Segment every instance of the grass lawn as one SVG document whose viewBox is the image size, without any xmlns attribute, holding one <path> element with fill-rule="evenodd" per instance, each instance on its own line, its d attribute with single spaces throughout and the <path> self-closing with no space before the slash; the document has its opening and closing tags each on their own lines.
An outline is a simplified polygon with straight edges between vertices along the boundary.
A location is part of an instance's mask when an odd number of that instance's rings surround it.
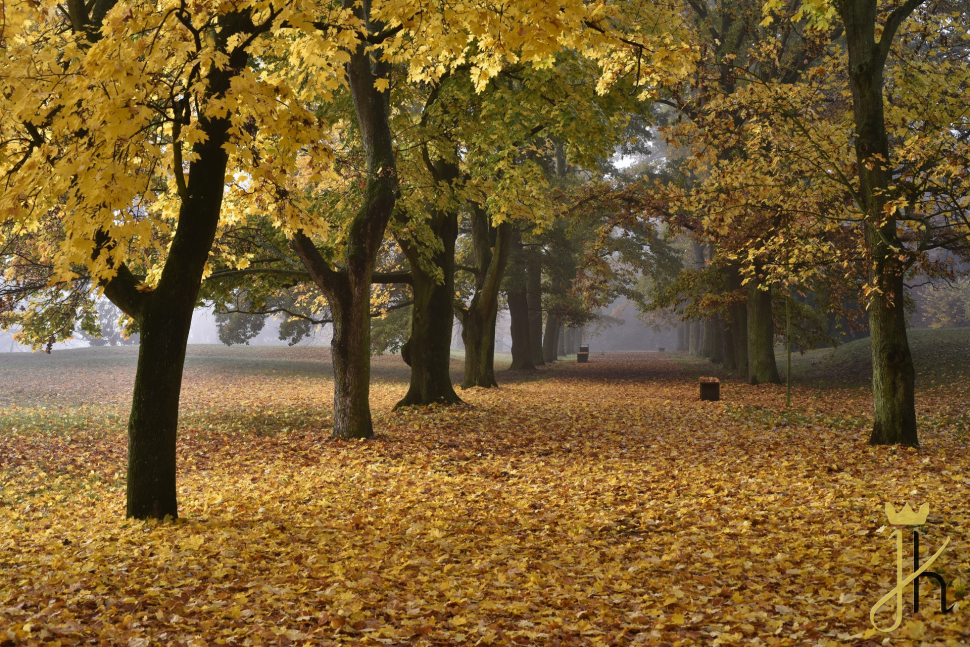
<svg viewBox="0 0 970 647">
<path fill-rule="evenodd" d="M 970 614 L 963 599 L 970 574 L 970 471 L 968 426 L 970 330 L 914 333 L 922 448 L 918 450 L 867 446 L 871 407 L 866 382 L 866 341 L 795 357 L 794 409 L 785 410 L 783 386 L 751 386 L 724 375 L 721 403 L 698 402 L 696 377 L 714 372 L 709 365 L 676 353 L 595 353 L 585 365 L 564 361 L 525 377 L 499 371 L 500 389 L 459 391 L 467 406 L 390 411 L 407 389 L 408 369 L 396 356 L 374 358 L 372 404 L 378 436 L 369 442 L 329 440 L 333 391 L 327 348 L 190 346 L 183 389 L 179 455 L 180 520 L 174 524 L 124 521 L 125 421 L 137 350 L 113 348 L 0 355 L 0 636 L 0 644 L 203 645 L 736 645 L 965 645 L 970 643 Z M 922 529 L 924 557 L 952 540 L 933 568 L 950 582 L 948 598 L 962 600 L 953 615 L 940 616 L 937 586 L 924 582 L 921 615 L 912 615 L 908 590 L 903 624 L 891 635 L 872 632 L 868 610 L 894 586 L 894 547 L 882 506 L 930 503 L 930 518 Z M 892 625 L 892 603 L 877 616 L 880 626 Z M 463 358 L 454 357 L 453 376 L 459 383 Z"/>
</svg>

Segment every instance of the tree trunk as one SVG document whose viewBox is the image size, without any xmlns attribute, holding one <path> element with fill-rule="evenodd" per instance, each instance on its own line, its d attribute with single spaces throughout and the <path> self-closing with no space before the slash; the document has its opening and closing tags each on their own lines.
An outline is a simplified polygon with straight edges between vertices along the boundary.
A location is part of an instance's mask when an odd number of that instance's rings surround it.
<svg viewBox="0 0 970 647">
<path fill-rule="evenodd" d="M 875 35 L 880 9 L 876 0 L 842 0 L 835 4 L 845 27 L 849 83 L 852 95 L 855 130 L 854 140 L 860 184 L 861 209 L 865 217 L 865 240 L 870 257 L 870 284 L 877 288 L 868 307 L 873 363 L 874 424 L 870 438 L 870 444 L 893 444 L 918 445 L 915 408 L 915 374 L 905 326 L 903 278 L 907 266 L 896 251 L 903 247 L 898 238 L 896 219 L 885 209 L 892 172 L 887 168 L 891 158 L 884 114 L 883 79 L 885 63 L 898 27 L 923 1 L 908 0 L 894 8 L 885 20 L 878 42 Z"/>
<path fill-rule="evenodd" d="M 334 373 L 334 417 L 333 436 L 343 438 L 369 438 L 374 434 L 369 403 L 370 366 L 370 281 L 364 283 L 345 280 L 339 297 L 330 301 L 334 321 L 331 350 Z"/>
<path fill-rule="evenodd" d="M 513 242 L 514 232 L 510 223 L 506 222 L 494 228 L 491 224 L 487 213 L 478 203 L 472 203 L 472 245 L 475 265 L 478 269 L 476 277 L 476 291 L 468 308 L 457 310 L 463 325 L 462 336 L 465 347 L 465 374 L 463 389 L 477 386 L 489 388 L 498 386 L 494 374 L 495 325 L 498 307 L 498 294 Z"/>
<path fill-rule="evenodd" d="M 734 294 L 741 292 L 745 293 L 745 302 L 731 305 L 729 309 L 729 314 L 731 321 L 731 328 L 733 335 L 735 362 L 737 374 L 746 379 L 748 375 L 748 337 L 747 296 L 743 286 L 739 266 L 732 264 L 726 270 L 728 289 Z"/>
<path fill-rule="evenodd" d="M 441 248 L 435 251 L 431 260 L 442 271 L 442 280 L 439 284 L 433 276 L 423 269 L 421 263 L 423 251 L 410 240 L 399 239 L 399 243 L 409 262 L 413 283 L 413 300 L 410 337 L 407 343 L 411 376 L 408 392 L 395 408 L 414 405 L 453 404 L 461 402 L 452 385 L 450 371 L 454 313 L 454 298 L 455 244 L 458 232 L 458 211 L 429 209 L 429 226 L 441 243 Z M 460 176 L 457 164 L 440 161 L 434 165 L 429 162 L 429 170 L 438 182 L 448 188 Z"/>
<path fill-rule="evenodd" d="M 334 317 L 334 334 L 332 344 L 335 386 L 333 437 L 368 438 L 374 434 L 369 406 L 370 346 L 370 300 L 373 269 L 398 193 L 398 182 L 393 141 L 389 125 L 389 93 L 383 93 L 375 88 L 376 81 L 390 74 L 389 63 L 375 59 L 361 43 L 350 55 L 346 68 L 348 82 L 366 158 L 366 181 L 361 205 L 349 224 L 347 242 L 342 252 L 343 268 L 336 269 L 330 265 L 313 243 L 301 230 L 296 232 L 291 241 L 312 279 L 328 298 Z M 352 10 L 369 31 L 370 2 L 343 1 L 344 8 Z"/>
<path fill-rule="evenodd" d="M 749 384 L 781 383 L 774 352 L 774 334 L 771 295 L 770 291 L 758 289 L 756 279 L 748 282 L 748 308 L 747 317 L 748 339 L 748 380 Z"/>
<path fill-rule="evenodd" d="M 687 328 L 689 324 L 686 322 L 681 322 L 677 328 L 677 351 L 684 351 L 688 349 L 687 342 Z"/>
<path fill-rule="evenodd" d="M 719 314 L 714 314 L 710 320 L 711 324 L 710 327 L 712 340 L 711 341 L 711 354 L 710 358 L 713 363 L 720 364 L 724 364 L 724 331 Z"/>
<path fill-rule="evenodd" d="M 695 318 L 689 322 L 689 355 L 698 356 L 701 354 L 701 333 L 702 331 L 700 321 L 699 319 Z"/>
<path fill-rule="evenodd" d="M 557 361 L 557 356 L 559 324 L 557 317 L 547 312 L 545 331 L 542 348 L 543 350 L 543 356 L 546 363 L 551 363 Z"/>
<path fill-rule="evenodd" d="M 507 297 L 511 322 L 512 350 L 511 348 L 512 360 L 510 370 L 535 370 L 535 366 L 532 360 L 532 355 L 529 314 L 527 291 L 524 286 L 507 291 Z"/>
<path fill-rule="evenodd" d="M 137 281 L 126 265 L 120 265 L 116 276 L 104 286 L 106 296 L 140 325 L 140 347 L 128 427 L 127 517 L 140 519 L 178 517 L 176 486 L 176 450 L 180 393 L 187 340 L 204 270 L 215 236 L 221 210 L 228 156 L 223 146 L 228 140 L 229 119 L 198 120 L 206 139 L 193 145 L 194 159 L 189 165 L 188 178 L 175 232 L 161 276 L 154 291 L 141 292 Z M 235 73 L 247 65 L 247 54 L 237 49 L 225 70 L 210 72 L 210 93 L 225 92 Z M 99 232 L 96 242 L 97 251 L 109 244 L 106 234 Z M 228 20 L 239 20 L 241 29 L 253 26 L 245 16 L 236 16 Z"/>
<path fill-rule="evenodd" d="M 561 357 L 565 357 L 566 353 L 565 342 L 565 331 L 566 329 L 564 325 L 560 325 L 559 330 L 557 336 L 558 340 L 557 351 L 557 359 Z"/>
<path fill-rule="evenodd" d="M 714 356 L 714 340 L 715 338 L 714 323 L 712 318 L 705 318 L 702 323 L 702 350 L 701 352 L 702 356 L 712 361 Z"/>
<path fill-rule="evenodd" d="M 736 372 L 737 368 L 737 363 L 735 337 L 735 325 L 732 321 L 730 314 L 722 314 L 720 317 L 722 336 L 721 344 L 723 351 L 723 364 L 726 371 Z"/>
<path fill-rule="evenodd" d="M 537 251 L 531 250 L 526 254 L 527 294 L 529 313 L 529 325 L 530 347 L 533 365 L 537 367 L 544 364 L 542 331 L 541 280 L 541 259 Z"/>
</svg>

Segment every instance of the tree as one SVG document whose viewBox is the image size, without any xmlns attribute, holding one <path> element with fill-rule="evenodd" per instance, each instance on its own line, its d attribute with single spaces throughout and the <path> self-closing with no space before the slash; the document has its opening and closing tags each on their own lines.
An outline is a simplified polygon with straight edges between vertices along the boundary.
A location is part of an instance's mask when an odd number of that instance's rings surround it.
<svg viewBox="0 0 970 647">
<path fill-rule="evenodd" d="M 225 201 L 249 205 L 249 191 L 285 194 L 283 179 L 293 172 L 298 150 L 325 170 L 328 152 L 313 116 L 281 97 L 292 97 L 289 88 L 253 74 L 250 50 L 262 47 L 278 28 L 281 8 L 202 7 L 191 13 L 181 4 L 164 8 L 152 3 L 70 3 L 67 16 L 32 2 L 5 7 L 6 28 L 21 32 L 5 37 L 2 173 L 5 179 L 2 210 L 10 235 L 27 237 L 47 264 L 47 289 L 52 292 L 71 291 L 78 282 L 99 289 L 132 320 L 141 340 L 129 425 L 127 516 L 139 518 L 177 516 L 175 459 L 181 374 L 192 313 Z M 251 177 L 247 189 L 231 183 L 225 200 L 229 168 Z M 277 211 L 285 215 L 290 203 L 281 199 Z M 269 146 L 275 155 L 260 155 Z"/>
</svg>

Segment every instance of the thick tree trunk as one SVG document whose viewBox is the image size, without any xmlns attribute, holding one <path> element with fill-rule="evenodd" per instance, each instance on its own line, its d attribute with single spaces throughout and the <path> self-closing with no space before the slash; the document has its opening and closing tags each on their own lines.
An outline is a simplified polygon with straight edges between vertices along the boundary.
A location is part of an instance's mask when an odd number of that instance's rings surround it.
<svg viewBox="0 0 970 647">
<path fill-rule="evenodd" d="M 458 213 L 453 211 L 430 209 L 429 226 L 441 243 L 440 249 L 436 250 L 431 260 L 442 271 L 441 283 L 422 268 L 422 251 L 412 241 L 403 239 L 398 241 L 408 259 L 412 274 L 413 300 L 410 337 L 407 343 L 411 376 L 408 392 L 395 408 L 414 405 L 453 404 L 461 402 L 452 385 L 450 371 L 454 313 L 454 298 L 455 244 L 458 232 Z M 436 165 L 429 162 L 429 169 L 437 180 L 448 188 L 458 178 L 459 170 L 456 164 L 440 161 Z"/>
<path fill-rule="evenodd" d="M 848 59 L 849 83 L 852 95 L 855 126 L 854 140 L 860 184 L 860 208 L 865 214 L 865 240 L 870 257 L 870 283 L 877 288 L 868 307 L 873 361 L 874 424 L 870 438 L 870 444 L 893 444 L 918 445 L 915 408 L 915 374 L 905 326 L 903 280 L 906 268 L 897 251 L 900 247 L 895 217 L 886 212 L 887 190 L 891 182 L 889 141 L 884 116 L 883 78 L 885 63 L 898 28 L 907 17 L 921 4 L 923 0 L 908 0 L 896 6 L 885 20 L 877 42 L 875 34 L 881 8 L 875 0 L 842 0 L 835 4 L 845 28 Z"/>
<path fill-rule="evenodd" d="M 702 329 L 701 320 L 695 317 L 690 323 L 689 354 L 696 356 L 700 356 L 702 353 Z"/>
<path fill-rule="evenodd" d="M 749 384 L 781 383 L 774 352 L 774 333 L 771 294 L 769 290 L 760 290 L 755 279 L 748 283 L 748 310 L 747 317 L 748 339 L 748 380 Z"/>
<path fill-rule="evenodd" d="M 529 324 L 530 346 L 533 365 L 537 367 L 544 364 L 542 327 L 541 282 L 541 258 L 537 252 L 530 250 L 526 255 L 527 294 L 529 314 Z"/>
<path fill-rule="evenodd" d="M 512 360 L 510 370 L 535 370 L 535 366 L 532 360 L 532 354 L 529 313 L 527 291 L 524 287 L 507 291 L 507 297 L 511 322 L 512 350 L 511 348 Z"/>
<path fill-rule="evenodd" d="M 116 277 L 105 285 L 106 296 L 139 323 L 141 333 L 138 364 L 128 425 L 127 518 L 178 518 L 176 487 L 176 450 L 180 392 L 187 340 L 205 265 L 215 236 L 220 215 L 228 157 L 222 145 L 228 140 L 229 119 L 202 119 L 200 125 L 207 138 L 192 147 L 196 157 L 191 163 L 177 226 L 159 282 L 153 291 L 146 293 L 138 291 L 137 281 L 126 266 L 120 266 Z M 228 68 L 241 69 L 247 65 L 247 56 L 242 53 L 233 56 L 227 69 L 210 74 L 210 92 L 221 92 L 228 88 L 233 74 Z M 245 16 L 234 16 L 243 29 L 253 26 Z"/>
<path fill-rule="evenodd" d="M 334 417 L 333 436 L 341 438 L 369 438 L 374 434 L 369 402 L 370 366 L 370 280 L 367 284 L 345 280 L 340 298 L 330 301 L 334 320 L 331 350 L 334 373 Z"/>
<path fill-rule="evenodd" d="M 546 363 L 551 363 L 557 361 L 557 357 L 559 324 L 558 318 L 554 315 L 547 313 L 545 331 L 542 348 L 543 350 L 543 356 Z"/>
<path fill-rule="evenodd" d="M 437 232 L 443 245 L 442 250 L 434 254 L 434 261 L 442 271 L 443 279 L 441 283 L 436 282 L 434 277 L 423 270 L 418 259 L 419 251 L 410 245 L 401 245 L 409 259 L 413 283 L 413 300 L 410 338 L 408 343 L 411 377 L 408 392 L 395 408 L 414 405 L 451 404 L 461 402 L 452 385 L 450 373 L 451 350 L 454 316 L 454 252 L 457 233 L 457 214 L 444 214 Z"/>
</svg>

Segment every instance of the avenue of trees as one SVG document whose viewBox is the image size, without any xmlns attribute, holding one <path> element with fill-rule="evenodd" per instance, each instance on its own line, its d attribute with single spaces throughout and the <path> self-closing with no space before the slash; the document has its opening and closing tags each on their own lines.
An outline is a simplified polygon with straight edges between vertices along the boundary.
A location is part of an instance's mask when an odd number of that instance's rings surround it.
<svg viewBox="0 0 970 647">
<path fill-rule="evenodd" d="M 495 388 L 495 325 L 499 309 L 508 308 L 512 329 L 512 369 L 529 371 L 574 349 L 599 308 L 622 296 L 679 329 L 680 349 L 709 358 L 754 384 L 781 382 L 774 346 L 784 336 L 800 348 L 831 344 L 867 329 L 873 348 L 874 444 L 917 444 L 913 364 L 906 337 L 907 284 L 956 280 L 970 265 L 970 51 L 968 6 L 956 0 L 790 2 L 759 0 L 469 3 L 453 6 L 415 0 L 183 2 L 6 2 L 2 10 L 0 124 L 0 327 L 20 326 L 19 338 L 39 349 L 75 335 L 119 337 L 98 304 L 103 296 L 123 313 L 127 335 L 139 335 L 139 355 L 129 423 L 128 517 L 178 517 L 175 482 L 179 395 L 192 311 L 202 304 L 216 307 L 223 341 L 240 344 L 258 334 L 267 315 L 279 317 L 281 338 L 299 341 L 329 323 L 335 386 L 333 436 L 364 439 L 374 434 L 368 395 L 372 352 L 399 351 L 412 371 L 409 389 L 397 407 L 461 403 L 449 372 L 454 321 L 459 321 L 465 349 L 464 387 Z M 617 169 L 619 158 L 639 161 Z"/>
</svg>

